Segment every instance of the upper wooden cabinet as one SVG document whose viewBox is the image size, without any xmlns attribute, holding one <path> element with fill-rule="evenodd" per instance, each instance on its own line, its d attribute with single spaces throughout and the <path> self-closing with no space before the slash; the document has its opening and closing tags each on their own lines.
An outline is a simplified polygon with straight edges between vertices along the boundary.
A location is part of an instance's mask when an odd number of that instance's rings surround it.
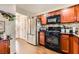
<svg viewBox="0 0 79 59">
<path fill-rule="evenodd" d="M 49 11 L 48 16 L 51 16 L 55 15 L 55 12 L 50 12 Z"/>
<path fill-rule="evenodd" d="M 79 5 L 75 6 L 76 12 L 77 20 L 79 23 Z"/>
<path fill-rule="evenodd" d="M 75 9 L 76 8 L 73 7 L 69 8 L 61 10 L 61 23 L 69 23 L 77 21 L 76 20 L 75 13 Z"/>
<path fill-rule="evenodd" d="M 48 15 L 49 16 L 59 15 L 60 14 L 60 10 L 56 10 L 58 11 L 49 12 Z"/>
<path fill-rule="evenodd" d="M 56 10 L 58 11 L 55 11 L 55 15 L 60 15 L 60 13 L 61 15 L 60 10 Z"/>
<path fill-rule="evenodd" d="M 41 21 L 41 24 L 44 25 L 47 23 L 46 20 L 46 16 L 45 15 L 41 15 L 40 17 Z"/>
</svg>

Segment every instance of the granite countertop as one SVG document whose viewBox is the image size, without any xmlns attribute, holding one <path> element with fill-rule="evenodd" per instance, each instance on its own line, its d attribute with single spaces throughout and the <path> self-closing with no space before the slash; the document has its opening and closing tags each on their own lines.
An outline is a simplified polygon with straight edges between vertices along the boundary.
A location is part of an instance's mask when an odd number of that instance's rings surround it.
<svg viewBox="0 0 79 59">
<path fill-rule="evenodd" d="M 79 37 L 79 35 L 75 34 L 72 35 Z"/>
<path fill-rule="evenodd" d="M 73 34 L 67 33 L 60 33 L 63 34 L 74 35 L 74 36 L 79 37 L 79 35 L 74 33 Z"/>
<path fill-rule="evenodd" d="M 62 34 L 73 35 L 79 38 L 79 35 L 74 33 L 73 34 L 69 33 L 60 33 Z M 45 32 L 44 30 L 43 32 Z M 39 30 L 39 32 L 40 32 L 40 31 Z"/>
<path fill-rule="evenodd" d="M 8 39 L 3 40 L 5 39 L 1 39 L 0 41 L 7 41 Z"/>
</svg>

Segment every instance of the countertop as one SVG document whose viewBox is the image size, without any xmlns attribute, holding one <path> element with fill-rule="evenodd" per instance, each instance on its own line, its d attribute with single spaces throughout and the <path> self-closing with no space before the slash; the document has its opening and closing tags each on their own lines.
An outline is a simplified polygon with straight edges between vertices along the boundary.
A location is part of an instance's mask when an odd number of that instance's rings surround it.
<svg viewBox="0 0 79 59">
<path fill-rule="evenodd" d="M 73 34 L 69 33 L 60 33 L 62 34 L 73 35 L 79 38 L 79 35 L 74 33 Z M 43 31 L 41 32 L 45 32 L 47 31 Z M 40 31 L 39 30 L 39 32 L 40 32 Z"/>
<path fill-rule="evenodd" d="M 75 36 L 79 38 L 79 35 L 75 34 L 72 34 Z"/>
<path fill-rule="evenodd" d="M 79 38 L 79 35 L 74 33 L 73 34 L 67 33 L 60 33 L 62 34 L 73 35 Z"/>
<path fill-rule="evenodd" d="M 9 39 L 4 39 L 6 40 L 2 39 L 0 41 L 9 41 Z"/>
</svg>

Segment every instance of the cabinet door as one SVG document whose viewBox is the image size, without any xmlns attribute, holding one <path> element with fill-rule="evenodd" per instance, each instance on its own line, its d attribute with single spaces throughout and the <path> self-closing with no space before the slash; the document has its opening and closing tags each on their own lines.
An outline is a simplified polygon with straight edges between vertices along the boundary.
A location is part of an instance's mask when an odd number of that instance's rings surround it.
<svg viewBox="0 0 79 59">
<path fill-rule="evenodd" d="M 43 15 L 41 17 L 41 22 L 44 26 L 46 23 L 46 17 L 47 16 Z"/>
<path fill-rule="evenodd" d="M 56 11 L 50 12 L 49 11 L 48 16 L 60 15 L 60 10 Z"/>
<path fill-rule="evenodd" d="M 76 8 L 77 20 L 79 23 L 79 5 L 77 5 Z"/>
<path fill-rule="evenodd" d="M 40 32 L 40 41 L 39 39 L 40 42 L 39 43 L 44 46 L 45 44 L 45 33 L 44 32 Z"/>
<path fill-rule="evenodd" d="M 56 11 L 55 10 L 55 15 L 60 15 L 60 13 L 61 15 L 60 10 Z"/>
<path fill-rule="evenodd" d="M 70 39 L 70 53 L 73 54 L 78 54 L 78 45 L 79 45 L 78 41 L 78 37 L 74 36 L 71 36 Z"/>
<path fill-rule="evenodd" d="M 54 10 L 53 12 L 49 12 L 48 15 L 49 16 L 54 16 L 55 14 Z"/>
<path fill-rule="evenodd" d="M 74 7 L 70 7 L 72 8 L 66 8 L 68 9 L 61 10 L 61 23 L 66 23 L 75 22 L 76 20 L 74 9 Z"/>
<path fill-rule="evenodd" d="M 61 47 L 61 51 L 65 53 L 69 53 L 69 35 L 61 35 L 61 40 L 60 41 Z"/>
<path fill-rule="evenodd" d="M 1 41 L 0 44 L 0 54 L 9 54 L 10 52 L 9 42 L 7 41 Z"/>
</svg>

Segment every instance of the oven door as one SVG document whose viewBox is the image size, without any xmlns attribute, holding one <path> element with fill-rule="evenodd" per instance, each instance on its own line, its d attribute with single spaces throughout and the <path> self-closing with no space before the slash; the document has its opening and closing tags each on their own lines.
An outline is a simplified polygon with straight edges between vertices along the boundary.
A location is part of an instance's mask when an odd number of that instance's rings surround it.
<svg viewBox="0 0 79 59">
<path fill-rule="evenodd" d="M 46 48 L 48 48 L 56 51 L 60 49 L 60 41 L 59 43 L 60 33 L 58 32 L 48 32 L 48 34 L 46 36 Z"/>
</svg>

